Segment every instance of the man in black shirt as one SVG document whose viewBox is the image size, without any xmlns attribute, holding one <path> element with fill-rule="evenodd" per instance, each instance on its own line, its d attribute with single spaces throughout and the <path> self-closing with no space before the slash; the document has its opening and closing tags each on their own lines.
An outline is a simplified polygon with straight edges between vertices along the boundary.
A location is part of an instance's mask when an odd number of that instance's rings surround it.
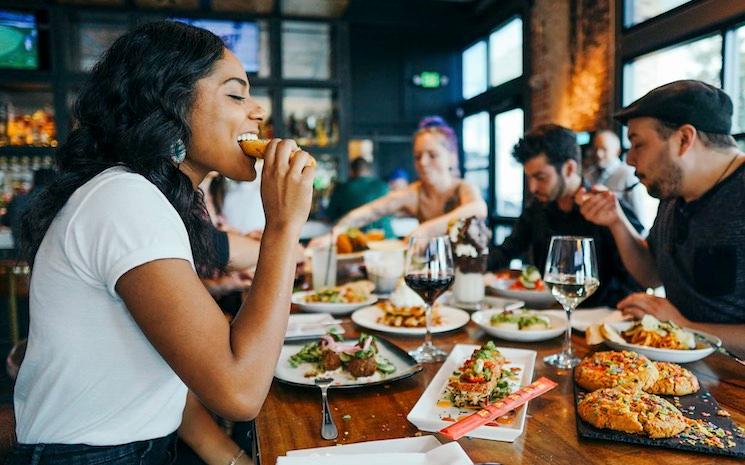
<svg viewBox="0 0 745 465">
<path fill-rule="evenodd" d="M 627 160 L 651 195 L 661 199 L 654 225 L 646 241 L 630 227 L 612 192 L 593 190 L 579 192 L 576 199 L 584 216 L 595 223 L 609 227 L 621 252 L 623 262 L 639 282 L 652 288 L 664 284 L 667 299 L 641 293 L 633 294 L 619 303 L 619 308 L 637 317 L 649 313 L 661 320 L 671 320 L 683 326 L 714 333 L 732 347 L 745 348 L 745 157 L 730 134 L 733 105 L 729 97 L 719 89 L 699 81 L 686 80 L 674 82 L 657 88 L 616 114 L 616 119 L 628 125 L 631 145 Z"/>
<path fill-rule="evenodd" d="M 586 236 L 594 239 L 600 278 L 600 288 L 583 304 L 587 306 L 600 305 L 615 306 L 618 301 L 630 293 L 641 289 L 624 268 L 612 236 L 606 227 L 596 225 L 586 220 L 581 214 L 574 200 L 574 196 L 582 186 L 580 167 L 580 151 L 573 132 L 566 128 L 548 123 L 528 133 L 514 146 L 513 155 L 523 166 L 528 182 L 528 188 L 533 197 L 524 210 L 514 227 L 511 235 L 499 246 L 490 250 L 490 269 L 505 267 L 512 258 L 529 253 L 529 260 L 543 271 L 552 235 Z M 638 232 L 642 227 L 631 210 L 627 209 L 628 216 L 632 220 Z"/>
</svg>

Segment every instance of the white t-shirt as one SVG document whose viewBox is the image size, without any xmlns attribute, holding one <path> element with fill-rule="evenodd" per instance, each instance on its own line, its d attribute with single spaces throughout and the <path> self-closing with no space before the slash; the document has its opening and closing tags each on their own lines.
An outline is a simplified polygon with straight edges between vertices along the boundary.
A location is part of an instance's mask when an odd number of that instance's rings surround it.
<svg viewBox="0 0 745 465">
<path fill-rule="evenodd" d="M 187 388 L 147 339 L 116 292 L 115 285 L 124 273 L 144 263 L 163 258 L 178 258 L 193 262 L 188 235 L 182 220 L 163 194 L 143 177 L 116 166 L 104 171 L 76 190 L 52 222 L 36 255 L 30 286 L 30 326 L 28 347 L 15 388 L 16 431 L 19 443 L 83 443 L 91 445 L 113 445 L 165 436 L 176 430 L 181 422 Z"/>
</svg>

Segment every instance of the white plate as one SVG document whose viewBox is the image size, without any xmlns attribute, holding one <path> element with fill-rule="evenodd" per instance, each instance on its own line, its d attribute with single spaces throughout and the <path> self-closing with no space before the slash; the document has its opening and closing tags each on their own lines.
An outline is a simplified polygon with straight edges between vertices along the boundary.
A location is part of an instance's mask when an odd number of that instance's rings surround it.
<svg viewBox="0 0 745 465">
<path fill-rule="evenodd" d="M 443 446 L 434 436 L 427 435 L 425 436 L 373 441 L 317 448 L 289 451 L 286 455 L 293 458 L 306 457 L 305 461 L 289 462 L 279 460 L 278 464 L 309 463 L 308 458 L 314 458 L 313 463 L 322 463 L 323 458 L 339 456 L 347 460 L 339 462 L 345 465 L 351 462 L 360 465 L 367 463 L 363 460 L 380 460 L 372 463 L 382 463 L 386 465 L 393 465 L 399 463 L 409 465 L 413 463 L 425 463 L 429 465 L 469 465 L 473 463 L 457 442 L 451 442 Z M 383 454 L 387 455 L 389 460 L 381 461 Z M 388 454 L 402 455 L 399 457 L 392 457 Z M 390 461 L 400 458 L 400 462 Z"/>
<path fill-rule="evenodd" d="M 301 341 L 287 342 L 283 345 L 274 375 L 278 380 L 287 384 L 305 387 L 315 387 L 314 379 L 321 377 L 331 377 L 335 380 L 329 388 L 354 388 L 391 382 L 411 376 L 422 370 L 422 366 L 417 363 L 407 352 L 390 342 L 382 338 L 376 336 L 379 355 L 389 361 L 397 368 L 395 372 L 385 375 L 377 371 L 373 376 L 354 378 L 347 372 L 339 369 L 310 377 L 304 375 L 315 367 L 310 363 L 303 363 L 293 368 L 288 361 L 290 356 L 295 354 L 307 343 L 314 339 L 308 339 Z M 345 343 L 354 344 L 358 340 L 346 340 Z"/>
<path fill-rule="evenodd" d="M 602 323 L 614 323 L 624 321 L 625 318 L 620 310 L 613 309 L 609 307 L 598 307 L 596 308 L 583 308 L 575 310 L 572 314 L 572 328 L 584 333 L 590 325 Z M 560 313 L 565 317 L 565 313 L 563 310 L 559 310 Z"/>
<path fill-rule="evenodd" d="M 489 287 L 498 295 L 504 297 L 524 301 L 527 306 L 533 307 L 544 308 L 552 306 L 558 306 L 559 304 L 548 289 L 542 291 L 530 290 L 523 290 L 509 289 L 509 286 L 516 280 L 512 279 L 499 279 L 490 273 L 485 274 L 485 284 Z"/>
<path fill-rule="evenodd" d="M 314 293 L 314 291 L 303 291 L 301 292 L 297 292 L 292 295 L 292 303 L 296 304 L 301 310 L 318 313 L 328 313 L 334 315 L 340 315 L 347 314 L 358 308 L 371 305 L 377 301 L 377 297 L 372 295 L 365 301 L 357 303 L 311 303 L 305 302 L 304 297 Z"/>
<path fill-rule="evenodd" d="M 481 302 L 471 303 L 460 302 L 454 299 L 454 295 L 451 291 L 447 291 L 438 301 L 450 306 L 470 311 L 487 310 L 514 310 L 525 306 L 525 302 L 519 300 L 490 296 L 485 296 Z"/>
<path fill-rule="evenodd" d="M 542 341 L 557 337 L 565 332 L 566 328 L 566 319 L 557 316 L 547 311 L 535 311 L 538 315 L 546 317 L 550 320 L 550 328 L 543 330 L 518 330 L 495 327 L 490 324 L 491 316 L 500 313 L 504 310 L 483 310 L 472 314 L 471 319 L 489 334 L 499 338 L 512 341 L 525 342 Z"/>
<path fill-rule="evenodd" d="M 605 344 L 614 349 L 619 350 L 628 350 L 636 352 L 647 357 L 652 360 L 657 361 L 679 363 L 687 363 L 696 361 L 705 358 L 721 346 L 721 340 L 717 337 L 700 331 L 684 328 L 684 329 L 696 334 L 697 349 L 687 350 L 662 349 L 627 343 L 614 342 L 606 339 Z M 634 322 L 622 322 L 612 323 L 612 325 L 618 332 L 628 329 Z"/>
<path fill-rule="evenodd" d="M 393 334 L 410 335 L 425 335 L 426 329 L 422 327 L 413 328 L 389 326 L 378 322 L 378 318 L 384 315 L 383 310 L 377 306 L 368 306 L 355 311 L 351 316 L 352 321 L 359 326 L 369 329 Z M 462 310 L 446 306 L 439 305 L 439 311 L 442 319 L 441 324 L 431 327 L 431 333 L 440 333 L 454 330 L 466 325 L 470 319 L 469 314 Z"/>
<path fill-rule="evenodd" d="M 335 320 L 329 313 L 304 314 L 298 313 L 289 316 L 287 329 L 285 335 L 285 340 L 293 339 L 306 338 L 326 334 L 329 330 L 333 329 L 340 334 L 344 334 L 344 329 L 338 324 L 339 320 Z"/>
<path fill-rule="evenodd" d="M 447 385 L 448 378 L 454 370 L 458 369 L 467 358 L 481 346 L 457 344 L 434 377 L 427 388 L 408 415 L 407 419 L 421 430 L 436 432 L 453 423 L 441 419 L 446 417 L 457 418 L 465 414 L 475 413 L 475 410 L 461 409 L 454 407 L 441 407 L 437 405 Z M 524 432 L 527 408 L 527 403 L 520 407 L 512 423 L 498 426 L 482 426 L 470 432 L 469 437 L 512 442 Z M 521 367 L 522 375 L 515 388 L 531 384 L 536 356 L 536 351 L 498 347 L 499 352 L 510 362 L 505 367 Z"/>
</svg>

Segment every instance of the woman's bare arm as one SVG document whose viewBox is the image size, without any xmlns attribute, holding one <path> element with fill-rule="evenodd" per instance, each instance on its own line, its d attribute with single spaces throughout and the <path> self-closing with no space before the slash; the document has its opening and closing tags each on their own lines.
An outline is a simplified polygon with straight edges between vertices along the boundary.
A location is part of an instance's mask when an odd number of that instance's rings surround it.
<svg viewBox="0 0 745 465">
<path fill-rule="evenodd" d="M 182 423 L 178 431 L 179 437 L 208 465 L 226 465 L 240 452 L 240 446 L 234 442 L 218 424 L 210 413 L 193 393 L 189 392 L 184 411 Z M 253 461 L 246 453 L 242 453 L 235 465 L 252 465 Z"/>
<path fill-rule="evenodd" d="M 431 237 L 446 234 L 449 223 L 456 220 L 473 216 L 484 218 L 487 216 L 487 208 L 486 204 L 477 190 L 467 182 L 463 181 L 459 188 L 458 194 L 460 203 L 458 207 L 444 214 L 429 220 L 419 225 L 413 235 L 419 234 L 426 235 Z"/>
<path fill-rule="evenodd" d="M 298 151 L 289 162 L 290 153 L 297 147 L 294 143 L 281 145 L 274 154 L 277 144 L 274 140 L 267 150 L 262 178 L 262 196 L 267 214 L 267 224 L 260 251 L 254 283 L 239 313 L 230 325 L 187 261 L 178 259 L 164 259 L 146 263 L 127 272 L 117 282 L 116 289 L 145 335 L 176 373 L 209 409 L 228 419 L 244 420 L 256 417 L 268 391 L 285 334 L 295 269 L 295 249 L 301 227 L 308 215 L 314 169 L 305 167 L 309 154 Z"/>
<path fill-rule="evenodd" d="M 414 210 L 417 198 L 417 193 L 415 185 L 412 185 L 399 191 L 392 192 L 376 200 L 361 206 L 351 211 L 341 218 L 337 223 L 337 230 L 343 231 L 349 228 L 358 227 L 362 227 L 385 216 L 392 214 L 405 209 Z"/>
</svg>

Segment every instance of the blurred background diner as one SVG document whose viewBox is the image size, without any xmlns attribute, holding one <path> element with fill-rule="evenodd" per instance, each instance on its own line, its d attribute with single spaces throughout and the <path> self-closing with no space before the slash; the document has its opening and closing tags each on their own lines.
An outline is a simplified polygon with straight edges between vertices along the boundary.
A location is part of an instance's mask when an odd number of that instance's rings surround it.
<svg viewBox="0 0 745 465">
<path fill-rule="evenodd" d="M 292 138 L 317 159 L 312 210 L 298 246 L 298 287 L 307 286 L 312 252 L 301 247 L 325 247 L 354 228 L 372 234 L 369 239 L 403 239 L 416 234 L 443 235 L 452 221 L 475 216 L 484 220 L 490 236 L 491 269 L 516 272 L 524 264 L 534 264 L 542 273 L 551 233 L 582 233 L 600 238 L 606 268 L 613 268 L 621 282 L 612 285 L 608 270 L 601 268 L 601 286 L 612 286 L 613 296 L 604 297 L 605 288 L 589 304 L 614 304 L 628 292 L 643 290 L 626 272 L 608 232 L 580 218 L 572 198 L 581 186 L 603 185 L 620 199 L 641 239 L 651 230 L 659 206 L 627 162 L 628 132 L 612 115 L 658 86 L 681 79 L 696 79 L 724 90 L 734 100 L 731 133 L 740 149 L 745 146 L 745 3 L 737 1 L 705 0 L 0 0 L 0 277 L 0 354 L 6 355 L 28 335 L 28 268 L 13 248 L 17 218 L 29 198 L 55 174 L 55 148 L 67 139 L 74 125 L 72 107 L 84 80 L 102 53 L 122 34 L 145 22 L 171 18 L 215 32 L 241 61 L 251 82 L 250 93 L 266 110 L 261 137 Z M 235 312 L 250 284 L 264 224 L 259 165 L 257 182 L 245 183 L 213 175 L 201 186 L 214 227 L 223 233 L 224 256 L 244 267 L 203 280 L 228 314 Z M 554 163 L 544 149 L 517 157 L 518 144 L 548 124 L 562 129 L 573 154 Z M 0 405 L 11 403 L 12 379 L 0 372 Z M 552 177 L 545 192 L 535 185 L 535 173 L 545 168 Z M 361 254 L 353 270 L 340 261 L 339 271 L 365 275 Z M 529 229 L 547 215 L 557 224 L 537 232 Z M 649 294 L 664 295 L 664 287 L 648 289 Z M 558 201 L 570 203 L 551 213 Z"/>
</svg>

